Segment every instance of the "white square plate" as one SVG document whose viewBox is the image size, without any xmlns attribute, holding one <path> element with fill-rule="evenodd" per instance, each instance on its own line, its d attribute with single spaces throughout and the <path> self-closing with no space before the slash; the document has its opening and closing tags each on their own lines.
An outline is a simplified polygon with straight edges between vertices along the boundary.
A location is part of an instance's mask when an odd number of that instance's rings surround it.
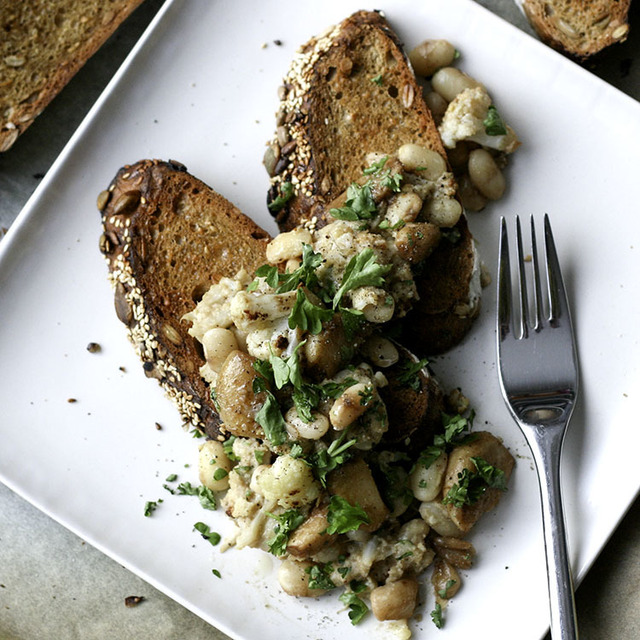
<svg viewBox="0 0 640 640">
<path fill-rule="evenodd" d="M 371 619 L 354 628 L 336 597 L 301 601 L 280 594 L 271 557 L 259 551 L 219 552 L 192 530 L 200 519 L 222 534 L 229 528 L 223 514 L 203 511 L 195 498 L 172 496 L 161 487 L 170 473 L 197 484 L 196 442 L 182 432 L 176 412 L 154 383 L 147 381 L 115 315 L 98 242 L 100 227 L 95 198 L 122 165 L 147 157 L 178 160 L 271 231 L 275 230 L 264 204 L 269 181 L 261 165 L 265 141 L 271 137 L 279 83 L 297 46 L 363 5 L 353 0 L 333 0 L 304 4 L 291 0 L 256 2 L 173 1 L 166 5 L 55 164 L 0 246 L 1 365 L 0 479 L 51 516 L 231 636 L 272 640 L 286 636 L 311 639 L 389 637 L 389 629 Z M 468 0 L 398 0 L 378 3 L 409 48 L 427 37 L 446 37 L 463 53 L 459 66 L 488 86 L 499 109 L 524 142 L 508 169 L 509 193 L 486 212 L 469 216 L 485 261 L 495 271 L 499 216 L 550 214 L 573 306 L 581 359 L 582 395 L 566 441 L 563 472 L 571 555 L 579 580 L 584 574 L 634 498 L 640 485 L 636 407 L 639 385 L 640 247 L 635 247 L 640 230 L 635 193 L 638 167 L 628 144 L 640 139 L 640 105 Z M 487 289 L 481 318 L 464 344 L 432 364 L 445 386 L 460 385 L 470 397 L 482 424 L 501 436 L 519 459 L 510 489 L 497 510 L 486 517 L 471 537 L 478 551 L 478 565 L 465 576 L 465 587 L 450 605 L 441 638 L 488 635 L 496 640 L 542 637 L 549 617 L 536 475 L 528 451 L 500 398 L 495 367 L 494 287 Z M 423 620 L 412 624 L 418 635 L 435 632 L 428 614 L 433 605 L 426 588 Z M 143 516 L 145 501 L 165 499 L 150 519 Z M 102 344 L 102 352 L 92 355 L 84 347 L 91 341 Z"/>
</svg>

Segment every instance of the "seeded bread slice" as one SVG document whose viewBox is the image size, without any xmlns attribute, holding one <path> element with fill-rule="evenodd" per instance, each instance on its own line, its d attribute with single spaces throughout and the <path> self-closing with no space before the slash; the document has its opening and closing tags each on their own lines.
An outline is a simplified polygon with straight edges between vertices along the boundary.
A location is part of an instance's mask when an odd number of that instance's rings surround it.
<svg viewBox="0 0 640 640">
<path fill-rule="evenodd" d="M 139 4 L 143 0 L 111 0 L 104 2 L 89 0 L 80 2 L 72 0 L 33 0 L 23 1 L 1 0 L 0 5 L 0 26 L 2 33 L 0 40 L 0 152 L 8 150 L 53 98 Z"/>
<path fill-rule="evenodd" d="M 597 53 L 611 44 L 625 40 L 629 31 L 628 16 L 630 0 L 523 0 L 522 7 L 527 18 L 542 40 L 554 48 L 575 57 L 583 59 Z"/>
<path fill-rule="evenodd" d="M 277 133 L 266 152 L 265 163 L 272 176 L 272 185 L 267 201 L 274 208 L 274 201 L 286 191 L 285 184 L 293 184 L 294 194 L 276 214 L 276 220 L 281 230 L 287 230 L 316 215 L 319 226 L 326 222 L 326 206 L 359 178 L 366 165 L 365 155 L 370 152 L 393 153 L 403 144 L 414 142 L 446 155 L 435 124 L 398 37 L 379 12 L 361 11 L 354 14 L 321 36 L 312 38 L 295 57 L 281 89 L 281 102 L 277 117 Z"/>
<path fill-rule="evenodd" d="M 142 360 L 147 376 L 157 379 L 178 408 L 185 423 L 200 429 L 213 439 L 220 436 L 219 419 L 211 400 L 208 387 L 198 372 L 204 360 L 200 347 L 188 333 L 189 323 L 181 320 L 214 282 L 224 276 L 233 277 L 242 267 L 251 273 L 265 262 L 265 248 L 271 237 L 228 201 L 186 171 L 185 166 L 172 161 L 144 160 L 119 170 L 108 190 L 102 192 L 97 200 L 104 227 L 99 247 L 107 260 L 111 281 L 115 289 L 115 306 L 118 317 L 127 326 L 129 336 Z"/>
<path fill-rule="evenodd" d="M 383 16 L 379 12 L 359 11 L 302 47 L 292 63 L 281 90 L 281 102 L 277 117 L 277 131 L 266 152 L 265 162 L 272 184 L 267 200 L 271 208 L 284 201 L 288 184 L 293 186 L 293 194 L 275 214 L 280 230 L 289 230 L 304 221 L 314 219 L 318 227 L 332 221 L 328 213 L 334 199 L 362 176 L 369 152 L 394 153 L 405 143 L 417 143 L 439 153 L 449 165 L 439 133 L 400 41 Z M 405 326 L 412 327 L 405 334 L 405 344 L 417 353 L 432 355 L 447 350 L 462 340 L 478 314 L 479 300 L 469 309 L 469 288 L 477 262 L 473 239 L 463 215 L 451 236 L 452 242 L 444 241 L 424 263 L 416 282 L 420 298 Z"/>
</svg>

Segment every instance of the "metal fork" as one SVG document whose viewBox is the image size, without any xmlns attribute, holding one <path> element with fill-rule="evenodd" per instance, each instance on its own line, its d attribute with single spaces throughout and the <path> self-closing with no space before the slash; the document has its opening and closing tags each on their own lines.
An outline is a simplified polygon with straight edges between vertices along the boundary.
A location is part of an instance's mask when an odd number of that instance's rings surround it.
<svg viewBox="0 0 640 640">
<path fill-rule="evenodd" d="M 573 587 L 567 550 L 566 533 L 560 486 L 560 468 L 561 450 L 567 426 L 573 411 L 578 391 L 578 363 L 570 312 L 548 216 L 544 216 L 544 228 L 546 277 L 543 282 L 538 256 L 534 220 L 531 216 L 531 251 L 532 273 L 531 278 L 526 278 L 520 218 L 516 217 L 517 280 L 514 287 L 511 280 L 507 225 L 505 219 L 501 219 L 500 253 L 498 269 L 497 348 L 501 391 L 510 412 L 522 431 L 532 452 L 538 474 L 541 496 L 544 538 L 550 601 L 551 637 L 566 640 L 578 638 Z M 527 280 L 531 286 L 531 300 L 527 292 Z M 546 291 L 547 304 L 543 303 L 542 291 Z M 512 289 L 518 291 L 513 301 Z"/>
</svg>

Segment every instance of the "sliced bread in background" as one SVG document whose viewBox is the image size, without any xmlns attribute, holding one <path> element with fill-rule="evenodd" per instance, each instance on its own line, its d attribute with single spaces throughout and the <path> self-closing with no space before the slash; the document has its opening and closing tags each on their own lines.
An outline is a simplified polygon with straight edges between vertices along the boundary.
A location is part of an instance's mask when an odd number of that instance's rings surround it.
<svg viewBox="0 0 640 640">
<path fill-rule="evenodd" d="M 0 0 L 0 26 L 2 33 L 0 40 L 0 152 L 8 150 L 41 112 L 83 65 L 143 0 L 88 0 L 80 2 L 76 0 Z"/>
<path fill-rule="evenodd" d="M 629 31 L 628 16 L 630 0 L 520 0 L 519 3 L 532 26 L 542 40 L 557 50 L 579 59 L 585 59 L 599 52 L 610 45 L 625 40 Z"/>
</svg>

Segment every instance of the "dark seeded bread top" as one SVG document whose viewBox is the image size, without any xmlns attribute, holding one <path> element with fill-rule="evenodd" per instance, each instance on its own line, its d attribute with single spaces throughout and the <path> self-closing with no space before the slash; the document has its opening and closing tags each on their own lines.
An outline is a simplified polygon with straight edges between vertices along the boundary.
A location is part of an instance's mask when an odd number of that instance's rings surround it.
<svg viewBox="0 0 640 640">
<path fill-rule="evenodd" d="M 0 39 L 0 152 L 9 149 L 18 137 L 87 60 L 116 29 L 125 18 L 140 4 L 142 0 L 110 0 L 106 3 L 95 0 L 1 0 L 0 5 L 0 27 L 2 35 Z"/>
<path fill-rule="evenodd" d="M 627 22 L 630 0 L 524 0 L 523 8 L 530 22 L 542 40 L 559 50 L 579 58 L 585 58 L 598 52 L 611 44 L 625 40 L 630 29 Z"/>
<path fill-rule="evenodd" d="M 393 153 L 404 143 L 415 142 L 437 151 L 446 158 L 436 127 L 398 39 L 384 18 L 377 12 L 359 11 L 322 36 L 313 39 L 303 46 L 284 81 L 284 96 L 278 116 L 279 130 L 272 144 L 279 159 L 269 200 L 275 199 L 283 183 L 292 182 L 295 188 L 295 196 L 276 217 L 281 229 L 290 229 L 306 218 L 317 216 L 321 225 L 324 221 L 324 207 L 362 175 L 366 154 L 372 152 Z"/>
<path fill-rule="evenodd" d="M 209 390 L 199 374 L 199 368 L 204 362 L 200 349 L 188 333 L 189 324 L 181 317 L 192 309 L 211 284 L 223 276 L 233 277 L 242 267 L 251 273 L 265 262 L 265 248 L 270 236 L 228 201 L 190 174 L 178 163 L 146 160 L 120 169 L 110 189 L 99 196 L 104 230 L 100 246 L 107 259 L 116 294 L 116 310 L 120 319 L 129 327 L 129 334 L 141 357 L 148 375 L 158 378 L 171 398 L 177 403 L 186 422 L 202 428 L 214 438 L 218 432 L 218 420 L 209 397 Z"/>
</svg>

